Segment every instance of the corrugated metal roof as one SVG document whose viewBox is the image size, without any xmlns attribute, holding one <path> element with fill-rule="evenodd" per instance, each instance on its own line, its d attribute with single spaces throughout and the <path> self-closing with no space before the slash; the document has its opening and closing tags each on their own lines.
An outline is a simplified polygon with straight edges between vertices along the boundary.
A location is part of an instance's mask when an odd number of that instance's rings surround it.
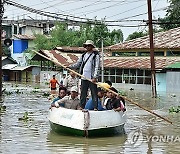
<svg viewBox="0 0 180 154">
<path fill-rule="evenodd" d="M 161 32 L 157 33 L 154 34 L 154 48 L 157 49 L 180 49 L 180 27 L 179 27 L 177 28 L 176 28 L 169 30 L 165 32 Z M 104 49 L 108 50 L 122 50 L 139 49 L 148 49 L 150 48 L 149 41 L 149 36 L 146 36 L 139 38 L 124 42 L 125 43 L 121 43 L 109 46 Z"/>
<path fill-rule="evenodd" d="M 179 62 L 166 66 L 166 68 L 180 68 L 180 62 Z"/>
<path fill-rule="evenodd" d="M 88 51 L 83 47 L 74 47 L 64 46 L 62 47 L 55 47 L 54 50 L 57 50 L 67 52 L 78 52 L 82 53 L 86 51 Z M 95 48 L 92 50 L 97 51 L 98 51 L 98 48 Z"/>
<path fill-rule="evenodd" d="M 2 65 L 2 70 L 9 70 L 17 66 L 19 64 L 7 64 L 3 66 Z"/>
<path fill-rule="evenodd" d="M 147 69 L 151 69 L 151 66 L 150 57 L 111 57 L 105 56 L 104 59 L 104 67 L 107 68 L 132 68 Z M 63 65 L 68 66 L 71 64 L 75 63 L 79 58 L 81 55 L 82 54 L 74 53 L 66 53 L 56 50 L 42 50 L 43 53 L 50 58 L 59 63 Z M 155 57 L 155 65 L 156 69 L 162 69 L 169 65 L 174 63 L 176 62 L 180 62 L 180 57 Z"/>
<path fill-rule="evenodd" d="M 30 67 L 33 67 L 31 66 L 19 66 L 15 67 L 9 70 L 16 71 L 22 71 Z"/>
<path fill-rule="evenodd" d="M 31 40 L 35 39 L 35 36 L 31 35 L 18 35 L 14 34 L 13 37 L 13 39 L 22 39 Z"/>
<path fill-rule="evenodd" d="M 2 56 L 2 60 L 6 59 L 8 57 L 6 56 Z"/>
</svg>

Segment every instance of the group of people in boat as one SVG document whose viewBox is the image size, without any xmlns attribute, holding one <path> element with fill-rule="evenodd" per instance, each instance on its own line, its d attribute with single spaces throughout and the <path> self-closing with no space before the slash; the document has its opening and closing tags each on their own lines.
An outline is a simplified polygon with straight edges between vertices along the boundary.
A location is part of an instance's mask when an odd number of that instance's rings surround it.
<svg viewBox="0 0 180 154">
<path fill-rule="evenodd" d="M 121 111 L 125 111 L 125 102 L 123 98 L 113 93 L 114 92 L 107 91 L 99 87 L 97 88 L 98 94 L 97 92 L 98 97 L 98 101 L 97 110 L 99 111 L 108 110 Z M 52 101 L 51 106 L 52 107 L 64 107 L 70 109 L 81 110 L 82 108 L 80 104 L 80 95 L 78 95 L 78 88 L 75 86 L 73 86 L 70 91 L 70 94 L 66 92 L 68 92 L 66 88 L 64 87 L 60 87 L 59 90 L 59 96 Z M 87 99 L 85 105 L 83 109 L 90 110 L 94 110 L 94 107 L 92 97 L 87 97 Z M 116 93 L 118 93 L 118 91 L 113 87 L 108 88 Z"/>
<path fill-rule="evenodd" d="M 85 109 L 98 111 L 106 110 L 110 110 L 114 109 L 116 111 L 125 111 L 125 102 L 123 98 L 115 94 L 115 93 L 119 92 L 113 87 L 109 87 L 110 91 L 106 91 L 99 87 L 98 88 L 96 83 L 99 75 L 100 65 L 100 56 L 98 51 L 94 50 L 95 46 L 93 41 L 91 40 L 87 40 L 83 45 L 83 46 L 87 51 L 81 55 L 81 56 L 76 63 L 68 67 L 71 69 L 79 69 L 79 73 L 83 76 L 81 79 L 80 91 L 78 91 L 78 81 L 76 78 L 74 73 L 72 71 L 69 75 L 65 80 L 65 82 L 63 82 L 63 87 L 62 85 L 59 89 L 59 94 L 58 98 L 54 99 L 51 105 L 53 107 L 58 107 L 60 106 L 71 109 L 81 109 L 79 110 Z M 91 92 L 91 96 L 92 97 L 88 98 L 88 92 L 89 88 Z M 56 84 L 60 84 L 58 82 L 54 80 L 55 85 Z M 77 94 L 80 93 L 80 96 Z"/>
</svg>

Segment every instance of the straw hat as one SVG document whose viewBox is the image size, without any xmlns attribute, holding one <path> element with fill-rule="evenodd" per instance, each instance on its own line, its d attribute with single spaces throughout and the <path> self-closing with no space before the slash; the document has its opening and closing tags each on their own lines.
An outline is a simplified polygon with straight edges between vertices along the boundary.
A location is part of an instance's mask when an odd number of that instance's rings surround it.
<svg viewBox="0 0 180 154">
<path fill-rule="evenodd" d="M 88 45 L 92 45 L 94 49 L 95 47 L 94 42 L 91 40 L 87 40 L 83 45 L 83 47 L 86 47 Z"/>
</svg>

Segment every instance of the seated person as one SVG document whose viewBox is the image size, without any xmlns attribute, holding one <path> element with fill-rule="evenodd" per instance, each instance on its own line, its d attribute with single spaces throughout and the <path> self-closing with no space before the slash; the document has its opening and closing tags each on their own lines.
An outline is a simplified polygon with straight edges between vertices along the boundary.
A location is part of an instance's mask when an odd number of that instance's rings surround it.
<svg viewBox="0 0 180 154">
<path fill-rule="evenodd" d="M 52 104 L 51 102 L 51 107 L 54 107 L 55 106 L 55 102 L 61 99 L 65 96 L 66 96 L 67 89 L 64 87 L 60 87 L 59 90 L 59 94 L 57 98 L 53 99 Z"/>
<path fill-rule="evenodd" d="M 98 89 L 98 95 L 97 93 L 98 97 L 98 111 L 106 110 L 102 107 L 101 103 L 101 100 L 104 95 L 104 90 L 99 87 L 98 87 L 97 91 Z M 87 102 L 85 106 L 85 109 L 92 110 L 94 110 L 92 98 L 90 98 Z"/>
<path fill-rule="evenodd" d="M 78 88 L 75 86 L 73 86 L 70 91 L 70 95 L 68 96 L 66 96 L 59 100 L 55 102 L 55 106 L 58 107 L 63 104 L 65 108 L 72 109 L 79 109 L 80 105 L 80 100 L 78 98 Z"/>
<path fill-rule="evenodd" d="M 112 110 L 113 109 L 115 111 L 126 111 L 125 106 L 125 102 L 123 98 L 118 96 L 117 98 L 116 94 L 113 93 L 109 91 L 107 92 L 108 98 L 111 98 L 107 101 L 106 108 L 108 110 Z M 112 88 L 108 88 L 111 90 L 117 93 L 119 92 L 113 87 L 110 87 Z"/>
</svg>

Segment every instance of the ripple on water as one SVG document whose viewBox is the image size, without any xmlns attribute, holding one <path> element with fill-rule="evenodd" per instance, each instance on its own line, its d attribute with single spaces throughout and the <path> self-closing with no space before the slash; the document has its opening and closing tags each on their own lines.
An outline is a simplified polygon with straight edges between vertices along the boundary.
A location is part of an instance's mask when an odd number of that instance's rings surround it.
<svg viewBox="0 0 180 154">
<path fill-rule="evenodd" d="M 38 93 L 32 93 L 36 85 L 30 85 L 18 84 L 18 87 L 12 86 L 12 84 L 6 84 L 6 89 L 13 92 L 12 94 L 5 97 L 4 104 L 7 107 L 5 112 L 0 112 L 0 151 L 5 154 L 14 153 L 40 153 L 45 154 L 68 153 L 79 153 L 77 154 L 86 153 L 123 153 L 131 154 L 144 153 L 168 153 L 179 154 L 180 149 L 179 142 L 174 143 L 170 142 L 143 141 L 139 146 L 135 147 L 128 141 L 130 134 L 138 130 L 141 130 L 142 134 L 150 136 L 157 135 L 155 136 L 164 135 L 172 135 L 176 136 L 180 134 L 180 119 L 179 114 L 169 114 L 168 111 L 169 107 L 179 105 L 180 96 L 177 93 L 175 98 L 170 94 L 161 96 L 157 99 L 152 99 L 150 93 L 138 92 L 133 91 L 127 93 L 128 96 L 140 104 L 164 117 L 167 117 L 173 121 L 175 125 L 171 125 L 127 102 L 127 111 L 128 119 L 125 128 L 126 133 L 117 136 L 111 137 L 86 138 L 60 135 L 50 131 L 49 123 L 47 119 L 48 109 L 50 103 L 46 97 L 42 97 L 43 92 L 48 92 L 49 88 L 45 87 L 38 89 Z M 25 121 L 19 121 L 18 118 L 23 116 L 25 112 L 29 113 L 28 115 L 31 120 Z M 16 92 L 18 88 L 21 93 L 17 94 Z"/>
</svg>

